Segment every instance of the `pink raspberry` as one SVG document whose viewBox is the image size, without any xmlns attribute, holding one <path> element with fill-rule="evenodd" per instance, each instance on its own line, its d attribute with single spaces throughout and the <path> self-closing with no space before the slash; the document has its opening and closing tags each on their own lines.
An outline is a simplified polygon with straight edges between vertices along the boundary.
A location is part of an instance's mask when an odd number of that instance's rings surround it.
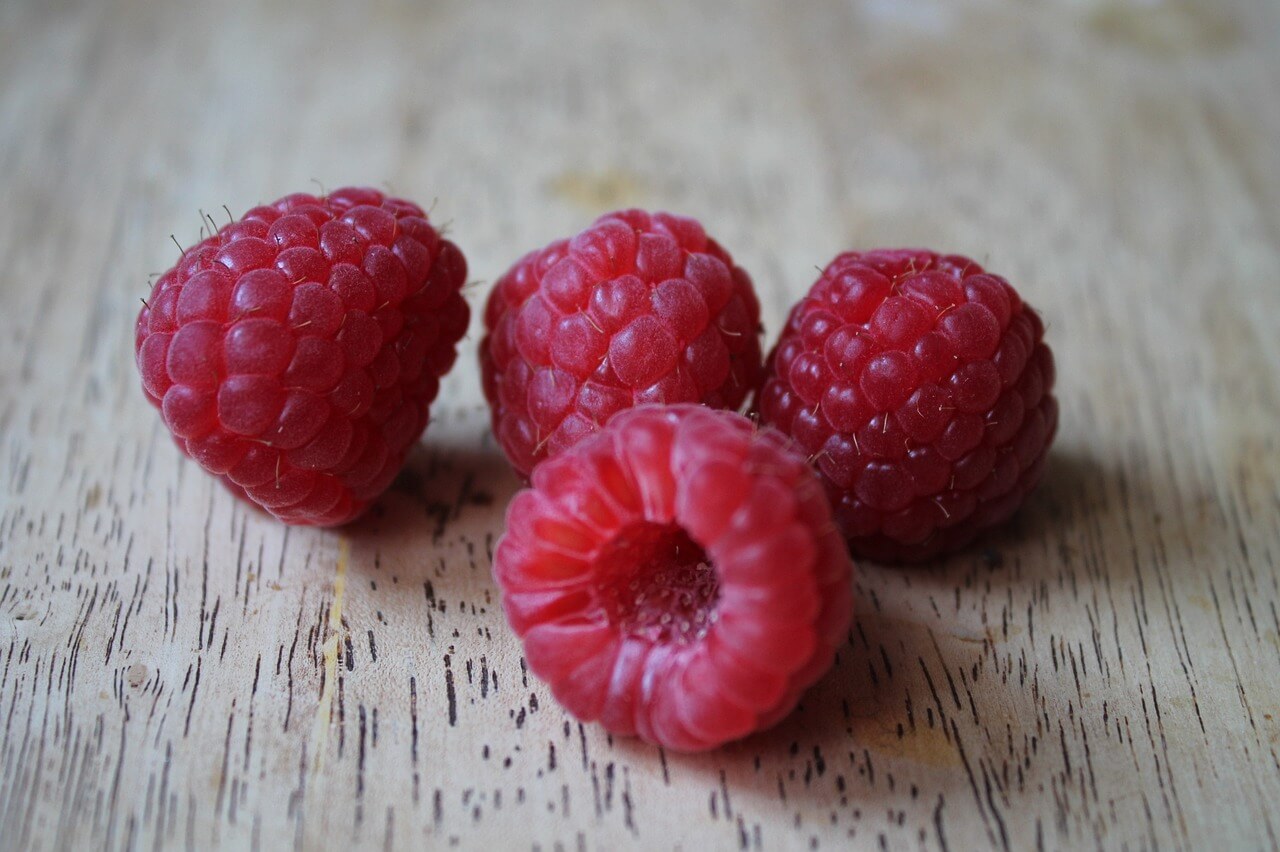
<svg viewBox="0 0 1280 852">
<path fill-rule="evenodd" d="M 761 419 L 795 438 L 824 476 L 836 515 L 857 554 L 893 561 L 917 561 L 962 547 L 979 533 L 1008 519 L 1038 482 L 1056 429 L 1058 408 L 1052 393 L 1055 361 L 1044 342 L 1042 321 L 1003 278 L 988 274 L 970 259 L 918 250 L 884 250 L 838 255 L 794 310 L 766 367 L 766 380 L 757 401 Z"/>
<path fill-rule="evenodd" d="M 491 404 L 493 431 L 512 464 L 525 476 L 545 457 L 557 454 L 598 429 L 619 411 L 645 403 L 699 402 L 715 408 L 738 409 L 760 375 L 759 306 L 749 278 L 695 220 L 668 214 L 629 210 L 605 215 L 586 231 L 526 255 L 496 283 L 485 312 L 486 335 L 480 349 L 485 394 Z"/>
<path fill-rule="evenodd" d="M 183 253 L 177 265 L 158 278 L 136 321 L 136 356 L 146 397 L 160 412 L 180 448 L 234 492 L 290 524 L 337 525 L 355 518 L 389 485 L 427 424 L 429 407 L 456 355 L 455 346 L 468 325 L 469 310 L 460 293 L 467 269 L 463 254 L 432 227 L 420 207 L 371 189 L 345 188 L 320 198 L 299 193 L 256 208 Z"/>
<path fill-rule="evenodd" d="M 495 552 L 494 570 L 509 623 L 523 640 L 528 665 L 571 713 L 583 720 L 598 720 L 607 730 L 682 751 L 704 750 L 775 724 L 793 708 L 804 690 L 828 669 L 851 621 L 851 563 L 818 479 L 781 433 L 757 427 L 739 414 L 687 404 L 641 407 L 619 414 L 602 430 L 534 469 L 532 487 L 519 493 L 508 508 L 507 529 Z"/>
</svg>

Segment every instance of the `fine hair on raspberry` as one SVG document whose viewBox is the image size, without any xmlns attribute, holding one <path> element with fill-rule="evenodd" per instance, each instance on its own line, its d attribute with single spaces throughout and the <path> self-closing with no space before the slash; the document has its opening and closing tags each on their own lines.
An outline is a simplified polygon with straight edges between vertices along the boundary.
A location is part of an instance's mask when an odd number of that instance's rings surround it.
<svg viewBox="0 0 1280 852">
<path fill-rule="evenodd" d="M 185 251 L 176 265 L 158 277 L 136 320 L 135 353 L 146 398 L 159 409 L 179 448 L 235 493 L 289 524 L 330 526 L 353 520 L 389 485 L 428 423 L 428 411 L 468 324 L 469 310 L 461 295 L 467 265 L 461 251 L 432 227 L 421 207 L 372 189 L 344 188 L 320 197 L 298 193 L 252 210 Z"/>
<path fill-rule="evenodd" d="M 646 403 L 698 403 L 737 411 L 758 382 L 762 364 L 759 305 L 749 277 L 693 218 L 627 209 L 602 216 L 587 230 L 525 255 L 495 284 L 484 314 L 486 333 L 480 348 L 484 392 L 491 406 L 493 431 L 511 464 L 525 476 L 542 460 L 561 451 L 605 425 L 617 412 Z"/>
<path fill-rule="evenodd" d="M 920 250 L 880 250 L 841 254 L 827 266 L 806 297 L 795 306 L 766 366 L 766 378 L 756 403 L 762 421 L 793 437 L 824 477 L 836 516 L 856 554 L 888 561 L 921 561 L 953 551 L 1009 518 L 1039 481 L 1057 425 L 1058 407 L 1052 392 L 1056 371 L 1040 319 L 1008 282 L 965 257 Z"/>
<path fill-rule="evenodd" d="M 530 670 L 549 685 L 560 703 L 578 718 L 679 751 L 701 751 L 771 726 L 793 709 L 804 690 L 828 669 L 851 621 L 851 561 L 817 476 L 784 436 L 735 413 L 690 404 L 669 406 L 644 405 L 621 413 L 604 428 L 534 469 L 531 487 L 519 493 L 508 507 L 506 532 L 495 550 L 494 570 L 509 623 L 522 640 Z"/>
</svg>

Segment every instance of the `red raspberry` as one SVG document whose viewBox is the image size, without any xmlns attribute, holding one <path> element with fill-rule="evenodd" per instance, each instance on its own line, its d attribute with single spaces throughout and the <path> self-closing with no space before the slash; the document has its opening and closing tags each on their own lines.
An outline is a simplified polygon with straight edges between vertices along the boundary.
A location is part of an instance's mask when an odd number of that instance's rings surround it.
<svg viewBox="0 0 1280 852">
<path fill-rule="evenodd" d="M 988 274 L 970 259 L 918 250 L 882 250 L 838 255 L 794 310 L 766 366 L 767 378 L 757 401 L 762 420 L 793 436 L 823 473 L 836 515 L 857 554 L 892 561 L 919 561 L 966 545 L 981 531 L 1007 520 L 1037 483 L 1057 424 L 1057 404 L 1052 394 L 1054 364 L 1039 317 L 1003 278 Z"/>
<path fill-rule="evenodd" d="M 582 720 L 597 720 L 612 733 L 635 735 L 680 752 L 707 749 L 772 725 L 793 709 L 803 691 L 830 666 L 851 619 L 851 563 L 818 479 L 781 433 L 760 429 L 739 414 L 689 405 L 643 406 L 618 415 L 602 430 L 535 469 L 531 485 L 509 504 L 506 533 L 495 551 L 494 570 L 509 623 L 522 639 L 529 666 L 570 712 Z"/>
<path fill-rule="evenodd" d="M 136 356 L 146 397 L 159 408 L 180 449 L 234 491 L 289 524 L 336 525 L 353 519 L 388 486 L 427 424 L 428 407 L 456 356 L 455 345 L 467 328 L 469 310 L 460 293 L 467 267 L 462 253 L 431 226 L 420 207 L 371 189 L 345 188 L 320 198 L 299 193 L 255 209 L 183 253 L 177 265 L 160 276 L 136 321 Z"/>
<path fill-rule="evenodd" d="M 487 335 L 479 347 L 485 392 L 491 406 L 493 430 L 512 464 L 525 476 L 544 458 L 558 453 L 599 428 L 619 411 L 644 403 L 698 402 L 717 408 L 738 409 L 760 375 L 759 306 L 749 278 L 695 220 L 668 214 L 630 210 L 605 215 L 586 231 L 526 255 L 498 281 L 488 301 L 485 317 Z"/>
</svg>

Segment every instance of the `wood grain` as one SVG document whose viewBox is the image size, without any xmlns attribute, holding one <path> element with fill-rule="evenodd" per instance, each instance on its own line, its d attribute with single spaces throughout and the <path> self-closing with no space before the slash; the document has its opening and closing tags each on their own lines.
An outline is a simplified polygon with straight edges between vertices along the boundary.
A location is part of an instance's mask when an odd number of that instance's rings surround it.
<svg viewBox="0 0 1280 852">
<path fill-rule="evenodd" d="M 1280 12 L 1274 4 L 1112 0 L 715 3 L 152 4 L 0 2 L 0 515 L 0 848 L 392 848 L 679 849 L 1276 848 L 1280 825 L 1280 463 L 1275 432 L 1280 416 L 1280 110 Z M 573 723 L 526 671 L 497 606 L 489 559 L 514 482 L 488 434 L 470 336 L 407 470 L 370 518 L 337 533 L 284 528 L 237 503 L 176 453 L 136 386 L 131 323 L 148 278 L 198 236 L 198 210 L 234 212 L 317 181 L 382 183 L 429 204 L 470 256 L 473 278 L 490 283 L 519 254 L 626 203 L 698 214 L 756 277 L 771 333 L 822 262 L 846 246 L 922 244 L 971 253 L 1014 280 L 1047 317 L 1060 368 L 1061 431 L 1044 487 L 1005 533 L 936 567 L 905 571 L 864 564 L 856 582 L 858 619 L 834 669 L 779 728 L 708 756 L 677 757 Z"/>
</svg>

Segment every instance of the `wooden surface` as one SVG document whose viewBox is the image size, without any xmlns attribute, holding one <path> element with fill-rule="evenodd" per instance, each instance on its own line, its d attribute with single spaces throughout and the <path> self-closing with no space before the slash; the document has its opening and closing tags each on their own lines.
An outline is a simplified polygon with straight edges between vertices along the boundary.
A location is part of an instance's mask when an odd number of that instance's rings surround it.
<svg viewBox="0 0 1280 852">
<path fill-rule="evenodd" d="M 1275 848 L 1280 831 L 1280 471 L 1275 432 L 1280 416 L 1280 7 L 1268 2 L 912 2 L 488 4 L 171 4 L 0 1 L 0 764 L 0 848 L 378 847 L 784 849 Z M 778 729 L 709 755 L 684 758 L 573 723 L 527 673 L 497 606 L 489 559 L 514 482 L 487 433 L 471 335 L 408 469 L 371 518 L 339 533 L 286 529 L 237 503 L 174 450 L 137 387 L 130 329 L 149 277 L 198 236 L 199 216 L 315 185 L 384 184 L 434 207 L 471 260 L 473 305 L 517 255 L 622 204 L 697 214 L 757 278 L 770 334 L 819 266 L 844 247 L 916 243 L 969 253 L 1011 278 L 1047 318 L 1060 369 L 1061 430 L 1044 486 L 1005 534 L 938 567 L 903 571 L 865 563 L 856 582 L 857 621 L 834 669 Z"/>
</svg>

